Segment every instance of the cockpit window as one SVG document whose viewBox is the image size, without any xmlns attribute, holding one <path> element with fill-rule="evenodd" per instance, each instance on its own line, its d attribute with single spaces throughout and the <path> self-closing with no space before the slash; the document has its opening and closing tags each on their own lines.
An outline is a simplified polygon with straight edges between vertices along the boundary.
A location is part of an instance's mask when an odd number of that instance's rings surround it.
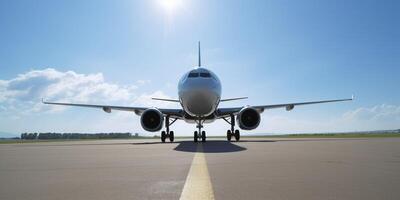
<svg viewBox="0 0 400 200">
<path fill-rule="evenodd" d="M 211 77 L 211 74 L 210 73 L 202 72 L 204 73 L 200 73 L 200 77 L 205 77 L 206 78 Z"/>
<path fill-rule="evenodd" d="M 191 78 L 197 77 L 200 75 L 197 73 L 189 73 L 188 77 Z"/>
</svg>

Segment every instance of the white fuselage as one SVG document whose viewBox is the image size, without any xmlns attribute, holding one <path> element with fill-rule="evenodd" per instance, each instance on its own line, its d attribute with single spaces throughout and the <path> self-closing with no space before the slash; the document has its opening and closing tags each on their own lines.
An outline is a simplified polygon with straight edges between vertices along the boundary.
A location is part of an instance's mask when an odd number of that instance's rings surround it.
<svg viewBox="0 0 400 200">
<path fill-rule="evenodd" d="M 219 79 L 214 73 L 209 70 L 202 67 L 197 68 L 192 70 L 183 75 L 179 82 L 178 86 L 178 90 L 179 100 L 184 111 L 189 115 L 188 117 L 192 119 L 196 119 L 213 118 L 212 116 L 216 110 L 220 101 L 221 95 L 221 84 Z"/>
</svg>

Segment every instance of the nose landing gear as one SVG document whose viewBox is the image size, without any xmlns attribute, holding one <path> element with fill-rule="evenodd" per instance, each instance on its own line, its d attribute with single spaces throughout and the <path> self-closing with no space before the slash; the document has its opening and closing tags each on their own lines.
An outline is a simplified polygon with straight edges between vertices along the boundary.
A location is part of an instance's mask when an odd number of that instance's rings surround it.
<svg viewBox="0 0 400 200">
<path fill-rule="evenodd" d="M 206 133 L 205 131 L 201 131 L 201 128 L 203 128 L 202 122 L 203 124 L 204 120 L 203 121 L 199 120 L 197 123 L 196 129 L 197 127 L 198 129 L 198 131 L 194 131 L 194 142 L 198 142 L 198 141 L 200 138 L 202 142 L 206 142 Z"/>
</svg>

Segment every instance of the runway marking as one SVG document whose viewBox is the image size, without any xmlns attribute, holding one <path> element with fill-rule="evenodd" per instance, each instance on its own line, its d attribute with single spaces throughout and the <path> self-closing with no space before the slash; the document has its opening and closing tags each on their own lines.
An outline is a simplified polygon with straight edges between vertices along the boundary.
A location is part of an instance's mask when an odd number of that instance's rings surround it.
<svg viewBox="0 0 400 200">
<path fill-rule="evenodd" d="M 197 151 L 194 156 L 187 178 L 180 197 L 180 200 L 194 199 L 209 200 L 214 200 L 214 194 L 209 174 L 206 160 L 205 155 L 202 150 L 203 150 L 203 144 L 199 143 L 197 146 Z"/>
</svg>

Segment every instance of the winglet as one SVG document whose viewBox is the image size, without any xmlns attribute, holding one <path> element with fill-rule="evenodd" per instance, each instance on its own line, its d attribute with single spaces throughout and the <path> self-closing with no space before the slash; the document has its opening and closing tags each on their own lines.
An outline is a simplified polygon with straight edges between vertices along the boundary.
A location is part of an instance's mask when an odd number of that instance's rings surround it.
<svg viewBox="0 0 400 200">
<path fill-rule="evenodd" d="M 354 94 L 352 94 L 351 100 L 354 100 L 355 98 Z"/>
<path fill-rule="evenodd" d="M 201 67 L 201 51 L 200 40 L 198 43 L 198 67 Z"/>
</svg>

